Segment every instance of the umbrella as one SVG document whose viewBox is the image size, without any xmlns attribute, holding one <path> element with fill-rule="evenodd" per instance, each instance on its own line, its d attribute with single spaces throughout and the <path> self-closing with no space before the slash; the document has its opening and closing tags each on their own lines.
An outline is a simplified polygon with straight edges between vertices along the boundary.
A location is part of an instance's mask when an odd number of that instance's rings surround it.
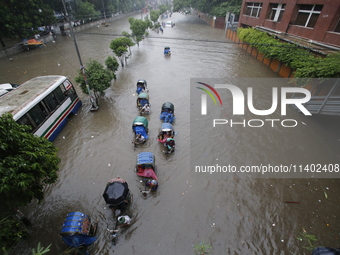
<svg viewBox="0 0 340 255">
<path fill-rule="evenodd" d="M 103 194 L 104 200 L 105 198 L 106 203 L 112 205 L 117 206 L 122 203 L 126 200 L 129 193 L 129 191 L 127 183 L 117 182 L 112 182 L 107 185 Z"/>
</svg>

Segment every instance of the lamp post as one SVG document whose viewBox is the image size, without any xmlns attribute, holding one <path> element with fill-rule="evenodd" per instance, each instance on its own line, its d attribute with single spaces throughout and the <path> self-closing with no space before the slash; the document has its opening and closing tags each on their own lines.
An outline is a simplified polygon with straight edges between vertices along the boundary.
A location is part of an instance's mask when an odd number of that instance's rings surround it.
<svg viewBox="0 0 340 255">
<path fill-rule="evenodd" d="M 68 19 L 70 30 L 71 35 L 73 38 L 74 43 L 78 57 L 80 64 L 80 68 L 82 72 L 83 76 L 86 86 L 89 96 L 91 104 L 91 107 L 90 111 L 94 111 L 98 110 L 99 107 L 96 100 L 95 96 L 92 95 L 92 92 L 89 86 L 89 85 L 86 74 L 79 51 L 74 33 L 73 32 L 73 28 L 70 19 L 69 19 L 66 7 L 64 0 L 62 0 L 63 5 L 65 10 L 65 14 Z"/>
<path fill-rule="evenodd" d="M 215 28 L 215 26 L 216 16 L 213 16 L 213 28 Z"/>
</svg>

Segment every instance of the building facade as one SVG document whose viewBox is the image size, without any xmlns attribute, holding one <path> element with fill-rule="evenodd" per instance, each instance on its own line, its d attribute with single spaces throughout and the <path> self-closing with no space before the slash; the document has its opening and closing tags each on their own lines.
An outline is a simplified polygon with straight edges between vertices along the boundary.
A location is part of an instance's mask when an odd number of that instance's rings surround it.
<svg viewBox="0 0 340 255">
<path fill-rule="evenodd" d="M 254 27 L 282 35 L 295 36 L 305 39 L 309 42 L 336 48 L 340 47 L 340 0 L 243 0 L 239 23 L 239 27 Z"/>
</svg>

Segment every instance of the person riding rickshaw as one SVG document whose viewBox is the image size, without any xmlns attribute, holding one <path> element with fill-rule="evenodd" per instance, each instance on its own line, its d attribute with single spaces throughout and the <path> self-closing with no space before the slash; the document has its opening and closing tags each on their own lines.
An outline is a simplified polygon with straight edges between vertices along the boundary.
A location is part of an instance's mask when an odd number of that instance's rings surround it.
<svg viewBox="0 0 340 255">
<path fill-rule="evenodd" d="M 163 151 L 164 153 L 169 154 L 174 152 L 175 150 L 175 141 L 174 139 L 170 137 L 171 138 L 167 138 L 164 144 L 165 148 Z"/>
<path fill-rule="evenodd" d="M 167 123 L 172 123 L 175 119 L 174 110 L 174 106 L 171 102 L 167 102 L 162 105 L 161 110 L 160 119 Z"/>
<path fill-rule="evenodd" d="M 141 116 L 139 116 L 135 118 L 133 122 L 132 127 L 134 134 L 134 139 L 132 142 L 136 145 L 144 144 L 148 138 L 148 121 L 145 117 Z"/>
<path fill-rule="evenodd" d="M 96 235 L 98 223 L 92 224 L 89 216 L 81 212 L 72 212 L 67 215 L 59 234 L 60 234 L 64 243 L 71 247 L 79 247 L 83 246 L 84 247 L 91 245 L 97 239 Z"/>
<path fill-rule="evenodd" d="M 159 133 L 157 137 L 157 140 L 162 143 L 165 143 L 167 138 L 173 138 L 175 134 L 173 127 L 174 126 L 170 123 L 162 123 L 160 129 Z"/>
<path fill-rule="evenodd" d="M 140 79 L 137 81 L 137 85 L 136 85 L 137 87 L 136 92 L 138 95 L 143 92 L 147 92 L 148 91 L 147 87 L 147 83 L 144 79 Z"/>
<path fill-rule="evenodd" d="M 175 142 L 174 137 L 175 133 L 173 127 L 173 125 L 169 123 L 162 123 L 161 126 L 160 131 L 156 140 L 163 144 L 165 148 L 163 151 L 165 153 L 170 153 L 174 152 L 175 148 Z"/>
<path fill-rule="evenodd" d="M 155 158 L 153 154 L 154 153 L 148 152 L 140 152 L 137 157 L 136 168 L 136 172 L 138 176 L 149 178 L 153 179 L 158 180 L 158 179 L 155 172 L 156 168 L 155 163 Z"/>
<path fill-rule="evenodd" d="M 169 48 L 168 46 L 164 48 L 164 55 L 166 56 L 170 56 L 171 54 L 170 46 Z"/>
<path fill-rule="evenodd" d="M 119 177 L 112 179 L 107 183 L 103 195 L 103 197 L 105 201 L 113 212 L 116 212 L 116 210 L 123 210 L 125 209 L 131 204 L 132 200 L 132 196 L 128 187 L 127 181 Z"/>
<path fill-rule="evenodd" d="M 149 100 L 149 96 L 148 94 L 143 92 L 144 93 L 140 93 L 137 98 L 136 102 L 138 110 L 139 110 L 140 114 L 143 114 L 142 110 L 147 104 L 149 108 L 150 106 Z"/>
</svg>

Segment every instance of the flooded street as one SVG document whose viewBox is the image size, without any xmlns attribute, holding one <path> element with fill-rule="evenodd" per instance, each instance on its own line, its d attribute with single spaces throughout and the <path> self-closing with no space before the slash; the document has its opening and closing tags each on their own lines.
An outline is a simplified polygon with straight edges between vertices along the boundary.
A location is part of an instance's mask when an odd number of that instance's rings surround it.
<svg viewBox="0 0 340 255">
<path fill-rule="evenodd" d="M 89 249 L 90 254 L 152 254 L 185 255 L 194 254 L 193 245 L 204 241 L 212 246 L 212 254 L 310 254 L 308 243 L 297 238 L 304 230 L 317 238 L 315 246 L 339 247 L 340 204 L 338 200 L 340 179 L 304 178 L 254 178 L 229 174 L 212 175 L 203 173 L 195 173 L 192 166 L 198 162 L 247 165 L 255 164 L 340 163 L 340 121 L 338 117 L 320 116 L 309 118 L 290 108 L 287 115 L 300 123 L 294 130 L 266 127 L 254 130 L 238 128 L 220 128 L 218 134 L 211 128 L 195 130 L 199 140 L 193 143 L 197 148 L 191 153 L 191 125 L 195 125 L 190 109 L 191 79 L 210 78 L 216 79 L 261 78 L 280 78 L 277 74 L 227 39 L 223 30 L 212 28 L 196 16 L 174 13 L 171 19 L 176 24 L 174 28 L 166 27 L 163 34 L 152 31 L 140 44 L 132 47 L 132 54 L 127 61 L 127 66 L 119 68 L 116 79 L 100 100 L 100 109 L 96 112 L 90 112 L 89 98 L 76 89 L 84 104 L 77 115 L 73 117 L 55 141 L 61 161 L 58 181 L 46 188 L 45 199 L 40 205 L 35 203 L 22 210 L 32 222 L 31 235 L 16 247 L 13 254 L 30 254 L 30 250 L 40 242 L 45 246 L 52 244 L 50 254 L 60 254 L 67 248 L 58 234 L 68 212 L 79 211 L 89 214 L 99 224 L 98 239 Z M 23 52 L 6 59 L 0 59 L 0 82 L 21 83 L 36 76 L 55 74 L 68 76 L 78 89 L 74 79 L 80 67 L 72 38 L 59 36 L 55 43 L 48 43 L 44 48 Z M 111 41 L 124 31 L 130 32 L 127 16 L 113 22 L 110 27 L 98 27 L 76 33 L 76 37 L 83 63 L 88 63 L 91 58 L 104 64 L 105 59 L 113 54 L 109 46 Z M 131 226 L 119 232 L 116 247 L 105 229 L 114 227 L 113 215 L 106 205 L 102 196 L 106 183 L 117 176 L 127 180 L 134 200 L 128 212 L 133 220 Z M 132 123 L 137 114 L 135 90 L 137 79 L 145 79 L 148 84 L 152 113 L 148 116 L 150 141 L 144 147 L 134 148 L 131 142 L 133 137 Z M 145 197 L 139 191 L 144 188 L 134 170 L 137 154 L 144 151 L 155 153 L 159 186 L 158 191 Z M 162 104 L 169 101 L 175 105 L 176 153 L 166 156 L 156 138 L 161 123 L 159 116 Z M 172 55 L 166 58 L 162 52 L 165 46 L 171 46 Z M 230 114 L 231 101 L 225 100 L 225 114 Z M 266 88 L 262 85 L 263 93 L 267 93 Z"/>
</svg>

